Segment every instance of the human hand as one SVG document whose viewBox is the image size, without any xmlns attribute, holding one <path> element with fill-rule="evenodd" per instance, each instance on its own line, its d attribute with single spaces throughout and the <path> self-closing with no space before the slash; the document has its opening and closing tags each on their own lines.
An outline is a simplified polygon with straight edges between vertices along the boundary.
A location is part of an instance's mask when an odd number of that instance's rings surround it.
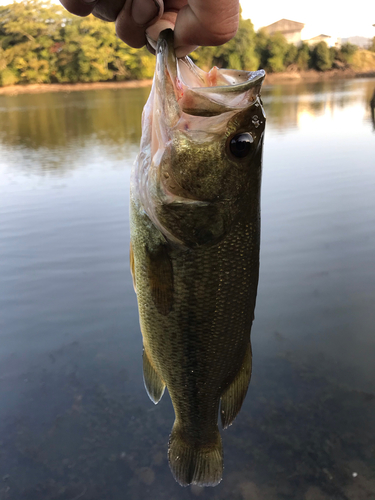
<svg viewBox="0 0 375 500">
<path fill-rule="evenodd" d="M 160 32 L 165 29 L 170 28 L 174 29 L 174 38 L 177 57 L 183 57 L 200 45 L 220 45 L 230 40 L 235 34 L 237 30 L 239 17 L 239 0 L 83 0 L 60 0 L 63 6 L 70 12 L 79 16 L 86 16 L 91 13 L 95 16 L 106 21 L 115 22 L 117 35 L 129 45 L 135 48 L 140 48 L 147 43 L 146 35 L 153 40 L 157 40 Z"/>
</svg>

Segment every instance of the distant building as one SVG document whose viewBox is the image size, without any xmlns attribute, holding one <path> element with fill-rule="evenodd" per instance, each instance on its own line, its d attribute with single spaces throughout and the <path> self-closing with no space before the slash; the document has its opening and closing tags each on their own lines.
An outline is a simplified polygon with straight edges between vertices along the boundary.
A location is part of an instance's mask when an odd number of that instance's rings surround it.
<svg viewBox="0 0 375 500">
<path fill-rule="evenodd" d="M 350 43 L 359 47 L 362 48 L 366 49 L 371 43 L 371 39 L 366 37 L 358 36 L 351 36 L 353 37 L 341 38 L 341 44 L 348 43 Z"/>
<path fill-rule="evenodd" d="M 285 19 L 282 19 L 278 21 L 262 28 L 266 31 L 267 34 L 271 35 L 275 33 L 280 32 L 285 37 L 288 42 L 298 46 L 302 43 L 302 38 L 301 34 L 303 27 L 304 29 L 305 24 Z"/>
<path fill-rule="evenodd" d="M 317 44 L 322 41 L 326 42 L 328 46 L 334 46 L 336 43 L 337 39 L 334 38 L 328 35 L 321 34 L 309 39 L 303 40 L 306 43 L 310 46 L 313 46 Z"/>
</svg>

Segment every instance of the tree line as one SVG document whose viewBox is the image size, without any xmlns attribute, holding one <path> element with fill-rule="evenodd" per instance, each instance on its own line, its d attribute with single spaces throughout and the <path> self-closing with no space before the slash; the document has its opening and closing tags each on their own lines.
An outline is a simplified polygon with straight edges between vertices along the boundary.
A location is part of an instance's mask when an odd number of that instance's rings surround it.
<svg viewBox="0 0 375 500">
<path fill-rule="evenodd" d="M 33 83 L 66 83 L 133 80 L 152 78 L 154 71 L 154 57 L 145 49 L 134 49 L 128 46 L 117 37 L 112 23 L 106 23 L 92 16 L 81 18 L 71 15 L 59 5 L 52 4 L 45 0 L 28 0 L 0 7 L 0 86 Z M 263 68 L 270 72 L 277 72 L 292 68 L 303 70 L 311 68 L 323 71 L 335 67 L 349 65 L 357 48 L 350 44 L 344 44 L 341 49 L 329 48 L 323 41 L 311 49 L 306 43 L 297 48 L 291 44 L 279 33 L 269 36 L 262 30 L 255 32 L 251 21 L 241 19 L 238 33 L 234 39 L 220 47 L 201 47 L 190 55 L 194 61 L 205 70 L 215 66 L 251 70 Z M 375 38 L 371 48 L 375 53 Z"/>
</svg>

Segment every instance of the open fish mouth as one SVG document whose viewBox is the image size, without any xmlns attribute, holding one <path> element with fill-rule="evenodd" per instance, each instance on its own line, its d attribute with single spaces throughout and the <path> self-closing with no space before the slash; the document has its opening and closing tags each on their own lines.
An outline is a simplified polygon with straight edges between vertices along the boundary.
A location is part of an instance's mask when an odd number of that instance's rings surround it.
<svg viewBox="0 0 375 500">
<path fill-rule="evenodd" d="M 208 72 L 201 69 L 187 56 L 177 59 L 175 54 L 173 30 L 167 29 L 160 34 L 156 49 L 156 65 L 153 86 L 150 97 L 145 109 L 152 129 L 151 150 L 151 156 L 158 162 L 166 143 L 170 140 L 171 132 L 177 128 L 192 131 L 210 130 L 214 132 L 220 129 L 224 121 L 228 121 L 230 113 L 234 114 L 255 104 L 261 107 L 260 92 L 265 75 L 265 70 L 249 71 L 213 68 Z"/>
<path fill-rule="evenodd" d="M 249 171 L 244 164 L 251 161 L 262 141 L 265 118 L 260 97 L 261 86 L 266 73 L 262 70 L 255 72 L 214 68 L 207 72 L 197 67 L 189 57 L 177 59 L 175 54 L 173 29 L 161 32 L 156 49 L 156 66 L 152 89 L 143 113 L 141 151 L 137 161 L 138 166 L 134 174 L 134 180 L 144 209 L 150 219 L 169 239 L 180 243 L 181 239 L 176 236 L 180 231 L 175 228 L 173 237 L 170 229 L 172 208 L 175 212 L 175 226 L 180 219 L 181 204 L 190 205 L 191 211 L 199 207 L 200 213 L 224 210 L 224 205 L 238 205 L 237 201 L 246 187 Z M 232 156 L 230 150 L 230 140 L 242 134 L 250 137 L 251 145 L 250 155 L 241 159 Z M 211 241 L 218 241 L 219 232 L 224 232 L 234 217 L 220 216 L 216 225 L 218 234 Z M 166 217 L 167 206 L 171 209 Z"/>
<path fill-rule="evenodd" d="M 196 116 L 213 116 L 234 110 L 238 110 L 247 107 L 256 100 L 260 93 L 260 88 L 265 76 L 264 70 L 254 71 L 247 71 L 213 68 L 208 72 L 204 71 L 195 65 L 188 55 L 180 59 L 176 59 L 173 41 L 173 31 L 169 29 L 162 32 L 159 38 L 156 51 L 157 60 L 155 78 L 156 86 L 165 98 L 170 99 L 172 90 L 181 112 Z"/>
</svg>

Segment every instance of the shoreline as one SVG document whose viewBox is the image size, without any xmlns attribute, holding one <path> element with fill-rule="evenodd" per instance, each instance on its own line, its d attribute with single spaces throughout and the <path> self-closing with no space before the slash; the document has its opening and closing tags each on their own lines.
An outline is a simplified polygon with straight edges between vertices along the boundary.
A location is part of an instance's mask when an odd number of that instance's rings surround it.
<svg viewBox="0 0 375 500">
<path fill-rule="evenodd" d="M 151 78 L 146 80 L 134 80 L 119 82 L 102 82 L 80 83 L 66 83 L 38 84 L 15 85 L 4 87 L 0 87 L 0 95 L 7 95 L 30 94 L 53 92 L 67 92 L 91 90 L 111 89 L 134 88 L 141 88 L 151 86 L 152 82 Z"/>
<path fill-rule="evenodd" d="M 322 72 L 314 70 L 300 71 L 288 71 L 277 73 L 266 74 L 265 84 L 286 83 L 291 82 L 295 83 L 323 81 L 357 78 L 368 78 L 375 77 L 375 69 L 371 71 L 356 71 L 352 69 L 348 69 L 342 70 L 338 69 L 334 69 Z"/>
<path fill-rule="evenodd" d="M 133 88 L 141 88 L 151 86 L 152 79 L 146 80 L 136 80 L 120 82 L 100 82 L 68 84 L 60 84 L 56 83 L 50 84 L 40 84 L 16 85 L 4 87 L 0 87 L 0 95 L 34 94 L 52 92 L 67 92 L 91 90 Z M 272 73 L 266 74 L 265 85 L 271 85 L 279 83 L 298 83 L 307 82 L 326 81 L 336 79 L 363 78 L 368 78 L 375 77 L 375 71 L 360 72 L 349 69 L 344 70 L 332 70 L 321 72 L 315 70 L 301 71 L 288 71 L 277 73 Z"/>
</svg>

